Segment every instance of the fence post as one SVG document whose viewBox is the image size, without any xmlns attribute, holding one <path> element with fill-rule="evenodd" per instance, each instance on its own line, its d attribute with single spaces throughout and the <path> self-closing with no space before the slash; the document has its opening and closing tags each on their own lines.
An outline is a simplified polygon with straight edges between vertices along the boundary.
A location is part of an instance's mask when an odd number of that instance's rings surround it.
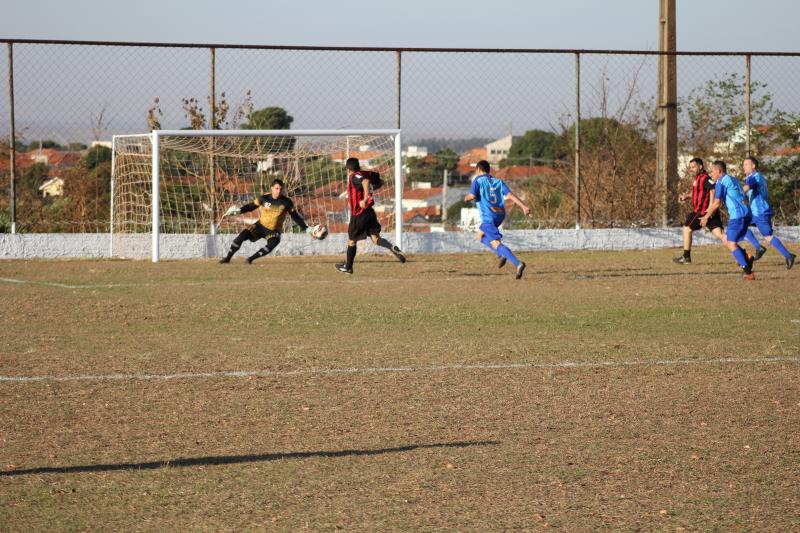
<svg viewBox="0 0 800 533">
<path fill-rule="evenodd" d="M 16 234 L 16 196 L 15 161 L 16 157 L 15 150 L 16 137 L 15 128 L 15 112 L 13 70 L 13 43 L 8 43 L 7 47 L 8 53 L 8 80 L 9 102 L 10 124 L 10 148 L 9 152 L 10 162 L 10 197 L 11 234 Z"/>
<path fill-rule="evenodd" d="M 751 150 L 751 115 L 750 117 L 751 109 L 751 55 L 747 54 L 745 57 L 745 75 L 746 79 L 745 86 L 745 133 L 746 155 L 748 157 L 752 155 Z"/>
<path fill-rule="evenodd" d="M 210 137 L 211 149 L 209 153 L 210 185 L 210 233 L 213 237 L 217 234 L 216 221 L 216 192 L 215 175 L 214 142 L 214 137 Z M 210 102 L 211 112 L 210 126 L 212 130 L 217 129 L 216 114 L 215 70 L 215 47 L 210 47 Z"/>
<path fill-rule="evenodd" d="M 576 52 L 575 55 L 576 106 L 575 135 L 574 144 L 575 142 L 574 167 L 575 189 L 575 229 L 580 229 L 581 203 L 580 197 L 581 189 L 581 167 L 580 134 L 580 122 L 581 118 L 580 109 L 580 53 Z"/>
<path fill-rule="evenodd" d="M 402 68 L 402 51 L 398 49 L 396 53 L 397 63 L 397 94 L 396 117 L 396 128 L 401 130 L 401 90 Z"/>
</svg>

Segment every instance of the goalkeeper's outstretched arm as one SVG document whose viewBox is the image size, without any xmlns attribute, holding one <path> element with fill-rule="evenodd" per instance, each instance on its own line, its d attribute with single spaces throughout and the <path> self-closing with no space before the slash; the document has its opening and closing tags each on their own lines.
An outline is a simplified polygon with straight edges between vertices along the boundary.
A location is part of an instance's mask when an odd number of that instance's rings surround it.
<svg viewBox="0 0 800 533">
<path fill-rule="evenodd" d="M 299 230 L 309 233 L 311 229 L 304 220 L 302 216 L 294 209 L 290 211 L 290 215 L 295 224 L 301 229 Z"/>
</svg>

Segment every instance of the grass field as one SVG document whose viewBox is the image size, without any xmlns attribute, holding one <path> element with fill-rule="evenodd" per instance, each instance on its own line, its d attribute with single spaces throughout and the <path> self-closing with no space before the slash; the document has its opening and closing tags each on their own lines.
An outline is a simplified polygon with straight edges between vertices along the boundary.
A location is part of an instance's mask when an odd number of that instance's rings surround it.
<svg viewBox="0 0 800 533">
<path fill-rule="evenodd" d="M 731 257 L 720 247 L 697 248 L 691 267 L 671 263 L 675 251 L 521 253 L 529 266 L 524 280 L 514 281 L 511 269 L 498 271 L 491 255 L 419 255 L 403 266 L 384 255 L 358 259 L 353 277 L 333 271 L 333 257 L 266 258 L 249 267 L 241 261 L 224 267 L 212 262 L 0 261 L 0 530 L 164 530 L 388 531 L 589 530 L 800 530 L 800 271 L 788 271 L 772 249 L 757 265 L 755 282 L 743 282 Z"/>
</svg>

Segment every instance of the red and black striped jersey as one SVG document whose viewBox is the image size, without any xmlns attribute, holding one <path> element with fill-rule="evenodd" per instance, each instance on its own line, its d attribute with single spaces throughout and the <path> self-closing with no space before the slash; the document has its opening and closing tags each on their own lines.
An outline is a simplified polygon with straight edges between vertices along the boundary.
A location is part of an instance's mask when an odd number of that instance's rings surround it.
<svg viewBox="0 0 800 533">
<path fill-rule="evenodd" d="M 374 205 L 373 188 L 373 179 L 380 175 L 376 172 L 360 170 L 349 175 L 348 182 L 348 200 L 352 216 L 357 216 Z M 367 180 L 370 184 L 367 196 L 366 207 L 362 208 L 359 204 L 364 199 L 363 180 Z"/>
<path fill-rule="evenodd" d="M 715 186 L 713 181 L 706 172 L 702 172 L 694 178 L 692 185 L 692 199 L 693 211 L 704 215 L 710 204 L 710 191 L 714 190 Z"/>
</svg>

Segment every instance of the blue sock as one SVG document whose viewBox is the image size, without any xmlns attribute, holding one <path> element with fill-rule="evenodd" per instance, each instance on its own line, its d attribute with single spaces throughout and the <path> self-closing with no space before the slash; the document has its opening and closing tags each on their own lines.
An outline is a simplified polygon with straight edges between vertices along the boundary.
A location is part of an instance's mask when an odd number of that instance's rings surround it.
<svg viewBox="0 0 800 533">
<path fill-rule="evenodd" d="M 784 258 L 788 259 L 792 254 L 786 249 L 781 241 L 777 237 L 773 236 L 770 243 Z"/>
<path fill-rule="evenodd" d="M 520 262 L 514 255 L 512 251 L 502 243 L 498 246 L 497 251 L 498 255 L 504 257 L 510 261 L 515 267 L 519 266 Z"/>
<path fill-rule="evenodd" d="M 736 250 L 732 252 L 732 254 L 736 260 L 739 265 L 744 268 L 747 264 L 747 260 L 746 255 L 743 249 L 737 246 Z"/>
<path fill-rule="evenodd" d="M 483 236 L 485 237 L 482 237 L 480 242 L 483 244 L 499 257 L 501 256 L 501 255 L 498 250 L 496 250 L 492 247 L 488 238 L 489 237 Z"/>
<path fill-rule="evenodd" d="M 761 246 L 760 242 L 758 240 L 750 229 L 748 229 L 745 236 L 745 239 L 753 245 L 756 250 L 758 250 Z"/>
</svg>

